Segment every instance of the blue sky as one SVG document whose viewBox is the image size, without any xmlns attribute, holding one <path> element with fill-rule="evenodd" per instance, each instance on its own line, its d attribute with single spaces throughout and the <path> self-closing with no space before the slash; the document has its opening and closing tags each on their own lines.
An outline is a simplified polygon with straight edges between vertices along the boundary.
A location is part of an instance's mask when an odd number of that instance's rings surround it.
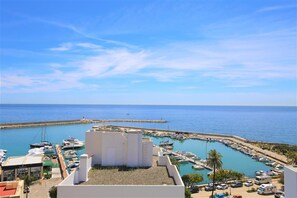
<svg viewBox="0 0 297 198">
<path fill-rule="evenodd" d="M 296 105 L 297 50 L 296 36 L 297 2 L 293 1 L 254 0 L 174 1 L 33 1 L 1 0 L 0 4 L 1 26 L 0 38 L 1 66 L 1 103 L 40 103 L 85 104 L 147 104 L 212 105 Z"/>
</svg>

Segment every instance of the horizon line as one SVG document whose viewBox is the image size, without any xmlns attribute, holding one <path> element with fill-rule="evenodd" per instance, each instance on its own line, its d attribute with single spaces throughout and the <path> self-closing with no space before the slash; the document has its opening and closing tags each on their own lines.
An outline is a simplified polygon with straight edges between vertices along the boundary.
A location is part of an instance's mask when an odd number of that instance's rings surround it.
<svg viewBox="0 0 297 198">
<path fill-rule="evenodd" d="M 237 104 L 106 104 L 100 103 L 102 104 L 96 103 L 72 103 L 68 104 L 62 103 L 0 103 L 0 105 L 106 105 L 125 106 L 123 105 L 130 106 L 236 106 L 255 107 L 297 107 L 297 103 L 296 105 L 268 105 L 250 104 L 241 104 L 243 105 Z"/>
</svg>

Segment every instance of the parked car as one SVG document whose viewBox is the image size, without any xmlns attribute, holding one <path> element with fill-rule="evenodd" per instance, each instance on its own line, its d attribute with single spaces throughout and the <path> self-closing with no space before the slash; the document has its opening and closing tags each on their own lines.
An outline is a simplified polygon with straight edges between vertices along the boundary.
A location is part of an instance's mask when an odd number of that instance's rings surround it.
<svg viewBox="0 0 297 198">
<path fill-rule="evenodd" d="M 191 193 L 198 193 L 199 191 L 199 187 L 197 186 L 195 186 L 190 189 Z"/>
<path fill-rule="evenodd" d="M 211 190 L 216 189 L 216 185 L 215 187 L 212 183 L 209 183 L 208 186 L 205 187 L 205 191 L 213 191 Z"/>
<path fill-rule="evenodd" d="M 214 195 L 214 198 L 228 198 L 228 196 L 224 195 L 226 194 L 221 193 L 219 194 Z"/>
<path fill-rule="evenodd" d="M 221 184 L 217 186 L 217 189 L 220 190 L 228 189 L 228 185 L 226 184 Z"/>
<path fill-rule="evenodd" d="M 231 187 L 234 188 L 242 187 L 243 186 L 242 182 L 238 182 L 240 181 L 236 182 L 235 182 L 231 184 Z"/>
<path fill-rule="evenodd" d="M 285 196 L 284 192 L 280 191 L 276 191 L 278 192 L 275 192 L 274 197 L 277 198 L 284 198 Z"/>
<path fill-rule="evenodd" d="M 249 180 L 243 184 L 247 187 L 253 186 L 253 181 Z"/>
</svg>

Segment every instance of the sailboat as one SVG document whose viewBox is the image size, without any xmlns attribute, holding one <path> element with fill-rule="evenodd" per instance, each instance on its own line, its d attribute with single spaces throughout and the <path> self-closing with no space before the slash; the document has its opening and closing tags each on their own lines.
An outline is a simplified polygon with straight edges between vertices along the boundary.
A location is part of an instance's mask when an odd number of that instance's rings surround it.
<svg viewBox="0 0 297 198">
<path fill-rule="evenodd" d="M 41 137 L 41 141 L 38 143 L 30 144 L 30 148 L 39 148 L 47 146 L 51 146 L 53 145 L 49 142 L 45 140 L 46 128 L 42 128 Z"/>
</svg>

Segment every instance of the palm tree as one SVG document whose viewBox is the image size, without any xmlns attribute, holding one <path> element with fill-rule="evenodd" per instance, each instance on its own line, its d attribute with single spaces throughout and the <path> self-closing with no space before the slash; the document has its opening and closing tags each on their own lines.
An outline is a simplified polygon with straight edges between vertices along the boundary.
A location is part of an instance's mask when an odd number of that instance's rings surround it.
<svg viewBox="0 0 297 198">
<path fill-rule="evenodd" d="M 222 157 L 222 155 L 218 152 L 215 150 L 210 150 L 208 154 L 207 165 L 213 168 L 213 184 L 212 195 L 211 197 L 213 198 L 214 191 L 215 185 L 215 179 L 216 169 L 218 169 L 218 170 L 222 168 L 222 164 L 223 164 L 221 159 Z"/>
</svg>

